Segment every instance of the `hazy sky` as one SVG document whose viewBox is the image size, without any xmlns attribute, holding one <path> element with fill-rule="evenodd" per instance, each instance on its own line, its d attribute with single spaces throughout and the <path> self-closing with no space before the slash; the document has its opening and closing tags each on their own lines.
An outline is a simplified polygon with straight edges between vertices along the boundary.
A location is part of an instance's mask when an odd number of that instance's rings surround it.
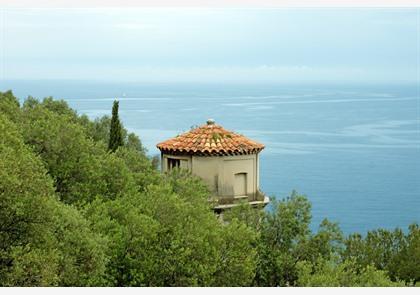
<svg viewBox="0 0 420 295">
<path fill-rule="evenodd" d="M 413 82 L 418 80 L 418 66 L 420 54 L 420 9 L 243 9 L 128 8 L 126 9 L 4 9 L 0 11 L 1 23 L 0 47 L 1 61 L 0 74 L 3 79 L 84 79 L 151 82 L 175 82 L 182 81 L 205 82 L 372 82 Z"/>
</svg>

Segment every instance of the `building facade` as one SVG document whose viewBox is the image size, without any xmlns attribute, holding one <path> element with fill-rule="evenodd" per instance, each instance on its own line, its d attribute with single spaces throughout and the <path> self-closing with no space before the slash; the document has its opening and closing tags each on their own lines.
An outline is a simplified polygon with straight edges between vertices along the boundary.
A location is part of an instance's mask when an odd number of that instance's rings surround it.
<svg viewBox="0 0 420 295">
<path fill-rule="evenodd" d="M 199 176 L 208 186 L 212 194 L 215 205 L 215 210 L 219 211 L 235 206 L 242 200 L 248 201 L 251 205 L 258 206 L 265 206 L 270 200 L 259 189 L 259 153 L 265 146 L 236 133 L 227 130 L 210 119 L 206 124 L 193 129 L 190 131 L 160 143 L 156 146 L 161 150 L 161 171 L 165 172 L 175 168 L 180 168 L 189 170 L 193 174 Z"/>
</svg>

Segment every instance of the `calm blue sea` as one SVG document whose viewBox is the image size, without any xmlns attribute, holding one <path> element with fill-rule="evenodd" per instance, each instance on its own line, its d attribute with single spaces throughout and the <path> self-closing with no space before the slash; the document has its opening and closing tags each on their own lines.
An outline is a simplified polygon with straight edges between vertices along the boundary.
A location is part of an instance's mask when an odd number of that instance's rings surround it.
<svg viewBox="0 0 420 295">
<path fill-rule="evenodd" d="M 261 154 L 260 172 L 261 190 L 277 198 L 285 197 L 294 189 L 308 196 L 313 206 L 313 229 L 326 217 L 338 222 L 346 234 L 355 231 L 365 233 L 368 229 L 403 227 L 420 220 L 420 101 L 418 89 L 415 85 L 334 85 L 330 86 L 286 85 L 199 85 L 179 84 L 153 85 L 68 81 L 1 81 L 0 90 L 12 89 L 21 100 L 29 95 L 39 98 L 50 96 L 64 99 L 81 114 L 86 114 L 92 118 L 109 114 L 115 96 L 120 99 L 120 116 L 126 128 L 139 135 L 151 155 L 157 154 L 156 143 L 190 129 L 194 125 L 204 124 L 209 117 L 225 127 L 264 143 L 267 147 Z"/>
</svg>

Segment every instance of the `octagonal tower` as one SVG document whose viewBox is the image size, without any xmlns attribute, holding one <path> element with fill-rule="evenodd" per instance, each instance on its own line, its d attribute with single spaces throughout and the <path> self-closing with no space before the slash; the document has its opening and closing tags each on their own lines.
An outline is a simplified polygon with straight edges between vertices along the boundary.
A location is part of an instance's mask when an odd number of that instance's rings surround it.
<svg viewBox="0 0 420 295">
<path fill-rule="evenodd" d="M 240 200 L 245 200 L 254 206 L 264 206 L 269 203 L 269 198 L 262 193 L 259 189 L 259 153 L 264 149 L 264 145 L 246 137 L 227 130 L 221 126 L 216 124 L 213 119 L 209 119 L 206 124 L 198 127 L 180 135 L 157 144 L 157 148 L 161 151 L 161 171 L 165 172 L 175 168 L 182 168 L 191 171 L 191 173 L 201 177 L 208 186 L 216 202 L 214 208 L 217 212 L 232 207 L 238 204 Z"/>
</svg>

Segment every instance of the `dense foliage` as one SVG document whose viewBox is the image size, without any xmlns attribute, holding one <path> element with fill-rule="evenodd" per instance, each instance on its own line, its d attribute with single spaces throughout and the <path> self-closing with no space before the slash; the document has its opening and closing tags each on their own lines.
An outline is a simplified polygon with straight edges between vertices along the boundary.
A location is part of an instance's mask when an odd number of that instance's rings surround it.
<svg viewBox="0 0 420 295">
<path fill-rule="evenodd" d="M 107 150 L 114 129 L 113 120 L 107 116 L 91 121 L 85 116 L 80 116 L 64 102 L 46 98 L 42 102 L 30 97 L 21 105 L 9 90 L 0 95 L 0 286 L 411 286 L 420 281 L 420 230 L 417 224 L 411 225 L 406 233 L 399 229 L 392 231 L 381 229 L 369 232 L 364 236 L 355 234 L 345 237 L 336 223 L 324 220 L 316 233 L 310 231 L 311 205 L 306 197 L 293 192 L 289 197 L 271 204 L 270 210 L 257 210 L 244 203 L 225 213 L 223 223 L 212 211 L 207 189 L 202 182 L 185 171 L 178 170 L 162 175 L 156 168 L 156 159 L 149 159 L 138 137 L 119 126 L 118 144 Z"/>
</svg>

